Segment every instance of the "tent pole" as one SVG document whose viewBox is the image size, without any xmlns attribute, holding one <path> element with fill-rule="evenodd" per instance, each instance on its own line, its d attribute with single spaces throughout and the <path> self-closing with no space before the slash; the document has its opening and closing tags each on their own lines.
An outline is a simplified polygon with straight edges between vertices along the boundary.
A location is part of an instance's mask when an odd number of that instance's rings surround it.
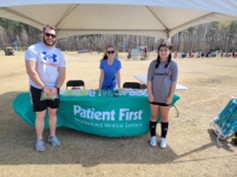
<svg viewBox="0 0 237 177">
<path fill-rule="evenodd" d="M 167 37 L 167 43 L 171 43 L 170 31 L 168 30 L 166 31 Z"/>
</svg>

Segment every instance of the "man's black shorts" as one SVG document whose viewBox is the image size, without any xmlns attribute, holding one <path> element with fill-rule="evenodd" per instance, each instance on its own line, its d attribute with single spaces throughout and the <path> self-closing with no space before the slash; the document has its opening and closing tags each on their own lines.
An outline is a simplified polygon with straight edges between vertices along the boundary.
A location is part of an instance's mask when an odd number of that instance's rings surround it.
<svg viewBox="0 0 237 177">
<path fill-rule="evenodd" d="M 36 112 L 40 112 L 46 110 L 48 106 L 49 107 L 55 109 L 59 108 L 59 89 L 57 90 L 58 94 L 58 99 L 52 100 L 46 100 L 40 101 L 42 89 L 39 89 L 32 86 L 30 86 L 30 90 L 31 98 L 33 106 L 33 111 Z"/>
</svg>

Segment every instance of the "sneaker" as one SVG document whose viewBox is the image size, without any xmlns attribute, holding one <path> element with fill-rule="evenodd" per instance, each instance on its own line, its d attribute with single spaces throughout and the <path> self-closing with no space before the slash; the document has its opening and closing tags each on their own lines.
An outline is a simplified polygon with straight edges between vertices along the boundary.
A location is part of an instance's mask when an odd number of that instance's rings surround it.
<svg viewBox="0 0 237 177">
<path fill-rule="evenodd" d="M 154 147 L 155 147 L 157 142 L 156 141 L 156 136 L 152 136 L 150 139 L 150 145 Z"/>
<path fill-rule="evenodd" d="M 51 145 L 52 143 L 52 146 L 57 147 L 61 145 L 60 141 L 59 140 L 56 135 L 52 135 L 54 136 L 50 136 L 48 139 L 48 141 Z"/>
<path fill-rule="evenodd" d="M 166 146 L 166 138 L 161 138 L 160 142 L 160 146 L 163 150 Z"/>
<path fill-rule="evenodd" d="M 43 139 L 37 139 L 37 140 L 34 147 L 35 151 L 39 152 L 43 152 L 45 149 L 44 143 Z"/>
</svg>

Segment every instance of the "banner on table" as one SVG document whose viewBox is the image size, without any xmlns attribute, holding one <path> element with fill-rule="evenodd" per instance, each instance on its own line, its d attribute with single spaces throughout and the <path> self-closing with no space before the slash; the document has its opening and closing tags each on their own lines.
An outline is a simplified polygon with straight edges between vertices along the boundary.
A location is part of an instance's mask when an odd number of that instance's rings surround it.
<svg viewBox="0 0 237 177">
<path fill-rule="evenodd" d="M 102 136 L 113 137 L 117 137 L 136 136 L 146 134 L 149 130 L 149 124 L 150 110 L 148 101 L 146 96 L 132 96 L 128 95 L 124 96 L 98 96 L 98 93 L 93 96 L 60 96 L 60 107 L 57 112 L 57 127 L 61 127 L 63 126 L 75 129 L 83 132 Z M 34 126 L 35 122 L 35 114 L 32 110 L 32 106 L 30 102 L 30 97 L 28 92 L 23 94 L 19 94 L 14 101 L 13 106 L 14 111 L 26 122 L 32 126 Z M 172 106 L 180 97 L 175 95 L 173 99 Z M 48 116 L 46 116 L 45 123 L 45 128 L 48 128 Z"/>
</svg>

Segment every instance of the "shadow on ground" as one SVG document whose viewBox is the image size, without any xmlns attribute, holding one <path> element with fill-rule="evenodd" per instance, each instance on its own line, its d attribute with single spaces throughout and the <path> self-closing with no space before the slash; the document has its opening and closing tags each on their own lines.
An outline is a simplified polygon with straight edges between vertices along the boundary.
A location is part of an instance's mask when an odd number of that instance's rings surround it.
<svg viewBox="0 0 237 177">
<path fill-rule="evenodd" d="M 19 92 L 11 92 L 0 95 L 0 165 L 19 164 L 80 164 L 86 167 L 95 166 L 99 164 L 117 164 L 121 163 L 136 164 L 147 164 L 170 163 L 177 159 L 184 157 L 196 152 L 204 150 L 212 146 L 217 146 L 213 133 L 209 133 L 211 141 L 210 143 L 186 153 L 182 154 L 178 156 L 169 146 L 163 150 L 158 147 L 154 148 L 150 147 L 148 144 L 149 135 L 139 136 L 140 137 L 118 138 L 107 138 L 83 133 L 67 128 L 59 128 L 57 132 L 58 137 L 61 138 L 62 146 L 57 149 L 46 143 L 46 150 L 42 153 L 36 153 L 33 148 L 36 136 L 34 128 L 23 122 L 19 116 L 12 110 L 12 104 L 16 96 Z M 46 129 L 44 136 L 47 140 L 48 131 Z"/>
</svg>

